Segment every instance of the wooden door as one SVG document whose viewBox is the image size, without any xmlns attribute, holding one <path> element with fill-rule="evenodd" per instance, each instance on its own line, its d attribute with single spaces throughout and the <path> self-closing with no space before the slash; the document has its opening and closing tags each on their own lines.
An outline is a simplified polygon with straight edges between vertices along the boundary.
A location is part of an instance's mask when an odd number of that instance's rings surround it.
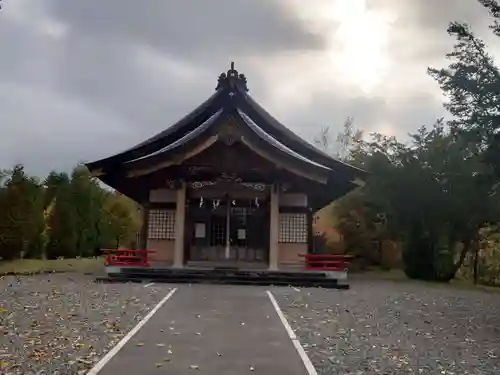
<svg viewBox="0 0 500 375">
<path fill-rule="evenodd" d="M 247 200 L 231 200 L 229 212 L 229 241 L 230 245 L 229 258 L 232 260 L 242 262 L 267 262 L 267 252 L 269 240 L 269 217 L 267 204 L 264 201 L 256 204 L 255 201 Z"/>
<path fill-rule="evenodd" d="M 190 242 L 188 245 L 188 260 L 193 261 L 220 261 L 226 259 L 227 229 L 227 206 L 224 199 L 204 200 L 196 199 L 189 202 L 188 206 L 187 219 L 189 226 L 187 229 L 189 232 Z"/>
</svg>

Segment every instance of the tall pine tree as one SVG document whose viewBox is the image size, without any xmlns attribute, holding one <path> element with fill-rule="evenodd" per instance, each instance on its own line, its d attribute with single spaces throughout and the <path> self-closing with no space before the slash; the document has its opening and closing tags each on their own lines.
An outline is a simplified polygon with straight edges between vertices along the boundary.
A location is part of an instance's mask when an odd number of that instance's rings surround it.
<svg viewBox="0 0 500 375">
<path fill-rule="evenodd" d="M 36 257 L 41 255 L 43 251 L 41 237 L 43 230 L 43 197 L 42 188 L 40 184 L 35 178 L 27 176 L 22 165 L 16 165 L 12 170 L 6 182 L 2 192 L 2 209 L 0 213 L 0 256 L 4 259 L 11 259 L 20 258 L 25 256 Z"/>
<path fill-rule="evenodd" d="M 494 180 L 489 182 L 497 183 L 500 179 L 500 72 L 494 60 L 487 50 L 485 43 L 475 35 L 469 26 L 463 23 L 453 22 L 448 28 L 448 33 L 456 39 L 456 43 L 452 52 L 446 55 L 450 61 L 449 67 L 442 69 L 429 68 L 428 72 L 439 84 L 443 92 L 449 101 L 445 105 L 446 109 L 453 115 L 453 119 L 450 123 L 453 135 L 465 138 L 468 142 L 471 153 L 481 154 L 484 162 L 490 167 Z M 499 12 L 500 6 L 497 0 L 478 0 L 482 5 L 486 7 L 493 19 L 491 28 L 496 35 L 500 36 Z"/>
<path fill-rule="evenodd" d="M 74 212 L 72 204 L 72 195 L 69 176 L 66 174 L 60 174 L 57 179 L 57 186 L 54 187 L 54 195 L 47 207 L 51 207 L 51 209 L 46 211 L 47 216 L 46 218 L 48 231 L 47 257 L 51 259 L 59 257 L 75 257 L 76 235 L 77 230 Z"/>
</svg>

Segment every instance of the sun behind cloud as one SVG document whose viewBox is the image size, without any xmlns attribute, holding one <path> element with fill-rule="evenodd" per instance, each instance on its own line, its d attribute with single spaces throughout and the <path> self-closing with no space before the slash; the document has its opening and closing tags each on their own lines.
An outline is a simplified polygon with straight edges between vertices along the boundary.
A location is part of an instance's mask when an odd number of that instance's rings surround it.
<svg viewBox="0 0 500 375">
<path fill-rule="evenodd" d="M 312 32 L 321 35 L 327 43 L 325 49 L 315 56 L 317 62 L 312 70 L 317 70 L 316 74 L 311 71 L 309 75 L 316 75 L 324 82 L 335 82 L 336 85 L 351 89 L 355 87 L 366 95 L 374 94 L 378 85 L 383 82 L 384 76 L 389 70 L 392 62 L 388 50 L 392 25 L 396 18 L 394 14 L 388 13 L 387 9 L 369 7 L 366 0 L 317 0 L 307 3 L 300 0 L 287 0 L 287 6 L 292 6 L 296 14 Z"/>
<path fill-rule="evenodd" d="M 386 13 L 382 13 L 368 8 L 365 0 L 339 0 L 334 3 L 333 10 L 334 18 L 339 24 L 331 39 L 332 49 L 328 52 L 331 58 L 335 62 L 340 74 L 367 93 L 371 91 L 381 82 L 391 63 L 387 49 L 393 17 Z M 341 46 L 340 51 L 338 47 L 339 42 Z"/>
</svg>

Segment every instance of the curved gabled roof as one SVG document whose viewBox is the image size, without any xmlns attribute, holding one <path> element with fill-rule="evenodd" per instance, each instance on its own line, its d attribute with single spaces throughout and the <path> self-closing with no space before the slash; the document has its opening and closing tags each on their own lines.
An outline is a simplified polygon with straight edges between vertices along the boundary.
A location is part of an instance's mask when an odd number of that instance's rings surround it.
<svg viewBox="0 0 500 375">
<path fill-rule="evenodd" d="M 218 84 L 214 94 L 185 117 L 163 131 L 140 143 L 124 151 L 112 156 L 86 164 L 90 170 L 109 169 L 136 160 L 160 153 L 193 132 L 204 124 L 216 114 L 224 110 L 231 111 L 237 110 L 250 127 L 255 126 L 269 138 L 269 142 L 273 143 L 282 150 L 313 163 L 336 172 L 344 173 L 352 177 L 365 173 L 364 171 L 333 158 L 304 140 L 272 116 L 249 95 L 246 78 L 243 74 L 239 74 L 234 68 L 234 64 L 231 64 L 231 69 L 219 76 Z"/>
<path fill-rule="evenodd" d="M 365 171 L 336 159 L 320 150 L 299 136 L 280 122 L 270 114 L 248 94 L 244 93 L 242 96 L 244 97 L 242 108 L 253 115 L 253 120 L 260 123 L 264 122 L 270 126 L 273 130 L 268 131 L 272 134 L 276 133 L 286 140 L 287 146 L 308 157 L 330 167 L 335 170 L 342 171 L 351 170 L 354 172 L 365 173 Z"/>
<path fill-rule="evenodd" d="M 146 140 L 126 150 L 114 155 L 92 162 L 86 164 L 87 168 L 91 170 L 110 167 L 119 164 L 125 163 L 131 160 L 146 156 L 159 150 L 167 146 L 195 129 L 206 121 L 214 114 L 222 108 L 220 102 L 221 97 L 220 93 L 216 92 L 208 99 L 184 117 L 169 127 Z"/>
<path fill-rule="evenodd" d="M 271 136 L 260 128 L 250 117 L 241 110 L 237 108 L 237 112 L 246 124 L 258 135 L 260 139 L 264 140 L 269 143 L 282 152 L 287 154 L 295 158 L 304 162 L 328 171 L 331 171 L 331 169 L 321 164 L 307 158 L 299 154 L 280 142 L 275 138 Z"/>
<path fill-rule="evenodd" d="M 217 137 L 211 141 L 217 140 L 221 133 L 217 127 L 226 124 L 232 119 L 236 119 L 239 127 L 243 127 L 238 131 L 239 135 L 238 138 L 245 144 L 252 149 L 258 152 L 263 152 L 264 158 L 270 158 L 271 161 L 279 160 L 285 164 L 298 166 L 298 170 L 302 170 L 302 175 L 311 177 L 310 171 L 315 171 L 313 179 L 318 178 L 318 173 L 322 175 L 326 182 L 332 171 L 331 168 L 325 166 L 306 158 L 292 150 L 270 135 L 262 129 L 242 111 L 238 109 L 230 111 L 221 109 L 213 115 L 206 121 L 192 131 L 167 146 L 152 153 L 129 161 L 123 164 L 130 173 L 134 174 L 133 170 L 140 174 L 147 174 L 156 169 L 155 165 L 164 168 L 166 163 L 176 159 L 181 155 L 188 150 L 192 150 L 204 144 L 211 138 Z M 205 149 L 202 146 L 200 150 Z M 152 169 L 147 166 L 153 166 Z"/>
<path fill-rule="evenodd" d="M 171 151 L 183 145 L 201 135 L 207 131 L 211 126 L 220 116 L 223 111 L 222 109 L 214 114 L 205 121 L 202 124 L 180 138 L 164 147 L 154 152 L 126 162 L 127 164 L 153 157 L 154 157 L 166 152 Z"/>
</svg>

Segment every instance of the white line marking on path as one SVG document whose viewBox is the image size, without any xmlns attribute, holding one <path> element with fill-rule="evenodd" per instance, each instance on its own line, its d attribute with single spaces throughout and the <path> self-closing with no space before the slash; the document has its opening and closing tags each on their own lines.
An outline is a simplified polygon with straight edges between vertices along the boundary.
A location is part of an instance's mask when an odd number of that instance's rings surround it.
<svg viewBox="0 0 500 375">
<path fill-rule="evenodd" d="M 178 288 L 174 288 L 137 324 L 134 328 L 130 331 L 97 363 L 86 375 L 97 375 L 103 368 L 125 345 L 153 316 L 172 296 Z"/>
<path fill-rule="evenodd" d="M 150 286 L 154 285 L 154 282 L 150 282 L 152 283 L 149 283 L 145 285 L 144 284 L 144 288 L 148 288 Z"/>
<path fill-rule="evenodd" d="M 316 370 L 301 344 L 285 317 L 275 298 L 272 293 L 268 289 L 267 293 L 275 310 L 279 317 L 283 325 L 299 355 L 309 375 L 318 375 Z"/>
</svg>

